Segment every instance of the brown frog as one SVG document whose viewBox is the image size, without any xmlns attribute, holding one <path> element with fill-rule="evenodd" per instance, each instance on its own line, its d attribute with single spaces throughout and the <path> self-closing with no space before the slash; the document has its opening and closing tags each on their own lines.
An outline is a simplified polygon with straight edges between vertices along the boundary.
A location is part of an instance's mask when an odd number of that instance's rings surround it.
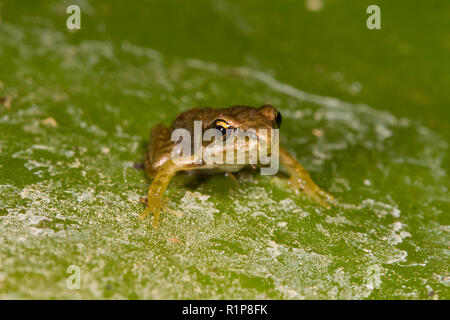
<svg viewBox="0 0 450 320">
<path fill-rule="evenodd" d="M 302 191 L 324 207 L 329 208 L 335 199 L 316 185 L 302 165 L 282 147 L 273 148 L 270 135 L 262 136 L 259 131 L 270 132 L 270 129 L 278 129 L 281 124 L 281 113 L 270 105 L 264 105 L 258 108 L 247 106 L 235 106 L 220 109 L 212 108 L 195 108 L 181 113 L 174 121 L 170 129 L 162 125 L 157 125 L 152 129 L 146 157 L 146 172 L 153 180 L 148 192 L 147 208 L 138 216 L 143 220 L 148 214 L 153 213 L 153 227 L 157 227 L 161 210 L 170 211 L 164 204 L 163 194 L 173 176 L 180 171 L 187 171 L 194 172 L 207 170 L 211 172 L 235 172 L 247 166 L 255 168 L 264 165 L 259 162 L 251 164 L 247 156 L 244 163 L 211 163 L 206 161 L 201 154 L 212 141 L 202 141 L 196 153 L 185 156 L 181 147 L 174 153 L 175 148 L 180 142 L 172 139 L 172 133 L 178 129 L 185 129 L 192 135 L 195 130 L 194 121 L 201 121 L 201 129 L 202 133 L 209 129 L 215 129 L 218 135 L 224 140 L 228 139 L 228 133 L 240 129 L 244 131 L 254 130 L 257 139 L 252 142 L 247 142 L 238 148 L 245 151 L 247 155 L 261 146 L 262 141 L 271 153 L 272 149 L 279 151 L 278 159 L 291 176 L 287 183 L 297 192 Z M 216 155 L 230 151 L 224 144 L 216 146 L 214 150 Z M 176 154 L 176 162 L 173 155 Z M 236 148 L 234 144 L 231 148 Z"/>
</svg>

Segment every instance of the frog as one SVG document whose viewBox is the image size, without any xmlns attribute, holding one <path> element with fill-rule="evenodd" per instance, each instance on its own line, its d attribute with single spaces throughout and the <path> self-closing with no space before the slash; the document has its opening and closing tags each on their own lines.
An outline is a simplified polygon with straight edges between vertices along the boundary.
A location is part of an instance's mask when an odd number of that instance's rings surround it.
<svg viewBox="0 0 450 320">
<path fill-rule="evenodd" d="M 234 130 L 254 130 L 260 141 L 264 141 L 271 151 L 271 139 L 257 135 L 264 130 L 280 129 L 282 120 L 281 112 L 270 104 L 265 104 L 259 107 L 236 105 L 224 108 L 198 107 L 180 113 L 169 127 L 162 124 L 158 124 L 152 128 L 145 158 L 145 170 L 149 178 L 153 180 L 149 188 L 145 210 L 138 216 L 143 221 L 148 215 L 153 214 L 152 224 L 154 228 L 158 227 L 161 212 L 174 212 L 166 204 L 166 200 L 163 195 L 173 177 L 179 172 L 195 173 L 202 172 L 214 173 L 221 172 L 232 174 L 246 167 L 255 169 L 264 165 L 258 162 L 252 164 L 246 162 L 238 164 L 216 163 L 208 163 L 198 154 L 181 155 L 181 149 L 176 153 L 178 157 L 174 159 L 174 148 L 180 143 L 171 136 L 175 130 L 183 129 L 192 134 L 194 133 L 196 121 L 200 121 L 202 132 L 211 129 L 215 129 L 219 136 L 227 140 L 227 133 Z M 297 194 L 302 193 L 309 197 L 322 206 L 328 209 L 335 205 L 334 197 L 320 188 L 313 180 L 304 167 L 280 144 L 277 149 L 279 162 L 285 169 L 290 176 L 286 179 L 287 184 Z M 245 144 L 246 152 L 251 152 L 253 148 L 258 148 L 258 143 Z M 209 141 L 202 141 L 199 150 L 203 151 Z M 219 153 L 225 150 L 219 149 Z"/>
</svg>

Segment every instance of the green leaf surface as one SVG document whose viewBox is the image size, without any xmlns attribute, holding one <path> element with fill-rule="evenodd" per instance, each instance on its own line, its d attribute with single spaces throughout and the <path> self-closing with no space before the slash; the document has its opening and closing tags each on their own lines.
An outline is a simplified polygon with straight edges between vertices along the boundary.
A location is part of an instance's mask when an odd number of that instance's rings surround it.
<svg viewBox="0 0 450 320">
<path fill-rule="evenodd" d="M 447 0 L 411 6 L 407 14 L 403 9 L 406 1 L 379 4 L 382 11 L 382 30 L 366 29 L 366 1 L 316 1 L 324 6 L 313 12 L 307 1 L 262 2 L 214 1 L 82 1 L 1 1 L 0 14 L 0 126 L 0 298 L 101 299 L 449 299 L 449 152 L 449 107 L 450 8 Z M 266 102 L 274 105 L 283 113 L 282 143 L 307 169 L 317 183 L 337 197 L 338 205 L 329 211 L 288 189 L 281 176 L 273 178 L 244 170 L 237 175 L 238 183 L 218 174 L 205 179 L 186 175 L 175 176 L 166 193 L 170 206 L 184 215 L 180 217 L 164 213 L 159 229 L 153 230 L 150 218 L 143 222 L 136 217 L 145 207 L 140 201 L 151 182 L 137 164 L 143 161 L 150 128 L 159 122 L 168 125 L 181 112 L 196 106 L 224 107 L 236 104 L 260 106 Z M 81 6 L 81 30 L 70 32 L 66 29 L 66 7 L 74 2 Z M 80 267 L 81 289 L 70 290 L 68 266 Z M 409 28 L 420 17 L 422 25 L 416 34 Z"/>
</svg>

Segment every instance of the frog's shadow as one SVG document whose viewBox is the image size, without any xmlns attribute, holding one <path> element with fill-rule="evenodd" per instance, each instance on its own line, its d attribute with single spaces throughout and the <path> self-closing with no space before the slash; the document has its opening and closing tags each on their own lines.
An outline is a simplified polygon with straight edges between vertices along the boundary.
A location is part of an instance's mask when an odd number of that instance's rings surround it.
<svg viewBox="0 0 450 320">
<path fill-rule="evenodd" d="M 182 187 L 186 188 L 192 191 L 194 191 L 206 183 L 211 179 L 219 177 L 225 181 L 224 188 L 220 191 L 224 193 L 228 193 L 234 189 L 241 184 L 240 180 L 241 176 L 248 175 L 256 175 L 259 173 L 250 167 L 246 167 L 237 172 L 226 174 L 228 173 L 214 173 L 216 174 L 197 172 L 194 174 L 187 172 L 180 172 L 179 175 L 187 177 L 187 182 L 182 183 Z M 288 178 L 290 176 L 283 171 L 279 171 L 274 177 L 284 178 Z"/>
</svg>

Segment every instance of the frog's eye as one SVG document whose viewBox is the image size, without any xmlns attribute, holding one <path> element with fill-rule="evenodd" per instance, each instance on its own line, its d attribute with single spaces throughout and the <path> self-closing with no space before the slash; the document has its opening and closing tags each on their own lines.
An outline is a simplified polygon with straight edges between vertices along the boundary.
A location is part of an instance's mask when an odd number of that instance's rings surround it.
<svg viewBox="0 0 450 320">
<path fill-rule="evenodd" d="M 216 120 L 215 120 L 213 124 L 213 127 L 221 133 L 223 137 L 225 137 L 227 133 L 227 129 L 230 129 L 230 125 L 224 120 L 220 119 Z"/>
<path fill-rule="evenodd" d="M 279 128 L 280 128 L 282 122 L 282 118 L 281 114 L 277 109 L 276 114 L 275 121 L 278 129 Z"/>
</svg>

